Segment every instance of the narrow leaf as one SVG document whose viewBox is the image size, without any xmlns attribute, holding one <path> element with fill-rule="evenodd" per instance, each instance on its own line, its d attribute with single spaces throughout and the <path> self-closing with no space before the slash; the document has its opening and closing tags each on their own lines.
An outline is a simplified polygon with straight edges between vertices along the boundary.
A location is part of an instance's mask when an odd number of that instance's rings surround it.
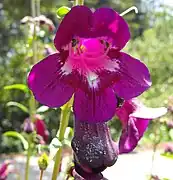
<svg viewBox="0 0 173 180">
<path fill-rule="evenodd" d="M 18 138 L 20 140 L 21 140 L 22 143 L 25 150 L 29 149 L 28 148 L 28 143 L 26 139 L 19 133 L 15 131 L 8 131 L 3 134 L 4 136 Z"/>
<path fill-rule="evenodd" d="M 67 127 L 65 131 L 64 138 L 67 139 L 71 139 L 72 138 L 74 133 L 72 128 L 71 127 Z"/>
<path fill-rule="evenodd" d="M 29 91 L 28 87 L 24 84 L 14 84 L 12 85 L 4 86 L 4 90 L 8 90 L 17 89 L 23 91 L 24 93 L 28 93 Z"/>
<path fill-rule="evenodd" d="M 28 113 L 29 113 L 29 111 L 27 107 L 20 103 L 11 101 L 7 103 L 6 106 L 9 106 L 7 107 L 12 106 L 13 106 L 17 107 L 23 111 L 23 112 Z"/>
<path fill-rule="evenodd" d="M 49 146 L 50 153 L 49 158 L 52 159 L 55 157 L 56 153 L 59 149 L 61 146 L 62 148 L 62 144 L 56 136 L 55 139 L 54 137 Z"/>
</svg>

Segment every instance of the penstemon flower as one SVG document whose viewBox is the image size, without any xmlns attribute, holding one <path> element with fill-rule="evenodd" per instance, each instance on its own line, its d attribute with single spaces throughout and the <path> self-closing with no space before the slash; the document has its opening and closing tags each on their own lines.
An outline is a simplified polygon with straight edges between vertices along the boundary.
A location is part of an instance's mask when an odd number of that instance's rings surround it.
<svg viewBox="0 0 173 180">
<path fill-rule="evenodd" d="M 116 109 L 116 114 L 122 122 L 122 133 L 120 137 L 119 143 L 116 143 L 112 140 L 107 123 L 97 123 L 93 124 L 85 122 L 81 122 L 77 120 L 75 122 L 74 133 L 74 137 L 72 141 L 72 146 L 74 153 L 74 160 L 75 168 L 73 176 L 77 178 L 78 176 L 84 179 L 96 179 L 96 177 L 102 179 L 101 172 L 110 166 L 114 165 L 117 160 L 119 154 L 131 152 L 137 145 L 139 141 L 143 135 L 149 124 L 150 120 L 155 119 L 167 113 L 167 109 L 163 107 L 159 108 L 149 108 L 145 106 L 135 98 L 123 103 L 122 107 Z M 116 145 L 119 144 L 119 146 Z"/>
<path fill-rule="evenodd" d="M 48 141 L 49 135 L 49 131 L 48 131 L 45 123 L 41 116 L 39 114 L 35 114 L 34 117 L 34 122 L 32 122 L 30 118 L 26 118 L 24 122 L 23 127 L 24 132 L 28 133 L 32 133 L 35 130 L 37 134 L 40 137 L 38 137 L 40 140 L 41 144 L 43 144 Z"/>
<path fill-rule="evenodd" d="M 150 108 L 145 106 L 140 102 L 136 99 L 135 98 L 124 102 L 123 106 L 121 108 L 117 108 L 116 113 L 122 123 L 122 132 L 119 143 L 119 152 L 122 153 L 127 153 L 131 151 L 137 146 L 138 142 L 141 138 L 146 130 L 149 124 L 150 120 L 158 118 L 166 114 L 167 110 L 165 107 L 155 108 Z"/>
<path fill-rule="evenodd" d="M 74 101 L 73 108 L 75 119 L 91 123 L 104 122 L 109 120 L 114 116 L 117 105 L 117 96 L 126 100 L 128 100 L 139 95 L 150 87 L 151 84 L 149 72 L 146 66 L 138 60 L 125 53 L 121 52 L 121 50 L 126 44 L 130 38 L 130 34 L 128 26 L 124 19 L 116 12 L 112 9 L 108 8 L 99 8 L 93 13 L 87 6 L 75 6 L 70 11 L 63 19 L 59 27 L 54 40 L 55 46 L 58 52 L 47 57 L 35 65 L 33 67 L 28 78 L 28 84 L 36 99 L 41 103 L 50 107 L 59 107 L 69 101 L 74 93 Z"/>
</svg>

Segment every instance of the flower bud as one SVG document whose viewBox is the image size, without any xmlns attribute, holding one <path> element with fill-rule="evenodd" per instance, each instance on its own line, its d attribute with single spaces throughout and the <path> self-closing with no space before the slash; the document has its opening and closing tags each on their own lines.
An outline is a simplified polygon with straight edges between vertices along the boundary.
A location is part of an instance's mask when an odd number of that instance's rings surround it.
<svg viewBox="0 0 173 180">
<path fill-rule="evenodd" d="M 28 119 L 25 119 L 23 127 L 23 131 L 29 134 L 33 132 L 35 128 L 34 129 L 34 125 L 30 119 L 31 118 L 26 118 Z"/>
<path fill-rule="evenodd" d="M 39 158 L 38 163 L 40 170 L 45 170 L 47 167 L 49 163 L 49 159 L 46 153 L 43 153 Z"/>
</svg>

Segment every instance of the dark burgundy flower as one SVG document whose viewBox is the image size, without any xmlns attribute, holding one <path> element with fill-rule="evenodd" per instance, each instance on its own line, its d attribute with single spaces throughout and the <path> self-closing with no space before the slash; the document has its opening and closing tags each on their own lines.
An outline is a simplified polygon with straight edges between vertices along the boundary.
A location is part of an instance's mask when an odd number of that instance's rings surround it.
<svg viewBox="0 0 173 180">
<path fill-rule="evenodd" d="M 31 120 L 31 118 L 26 118 L 24 122 L 23 127 L 24 132 L 28 133 L 32 133 L 35 130 L 38 136 L 39 137 L 37 137 L 40 144 L 46 144 L 44 143 L 48 141 L 49 133 L 49 131 L 48 131 L 45 123 L 41 116 L 38 114 L 37 113 L 34 117 L 34 124 Z"/>
<path fill-rule="evenodd" d="M 85 122 L 77 121 L 75 121 L 75 128 L 74 137 L 72 140 L 72 146 L 74 153 L 74 158 L 75 168 L 76 172 L 82 176 L 86 173 L 91 175 L 92 174 L 98 174 L 108 167 L 113 165 L 116 161 L 118 157 L 118 147 L 115 142 L 112 141 L 108 127 L 106 123 L 101 123 L 89 124 Z"/>
<path fill-rule="evenodd" d="M 14 170 L 9 168 L 9 165 L 13 162 L 8 160 L 6 161 L 2 164 L 0 166 L 0 180 L 7 180 L 7 178 L 9 174 L 10 172 L 11 174 Z"/>
<path fill-rule="evenodd" d="M 74 6 L 71 10 L 64 18 L 61 23 L 54 39 L 55 46 L 58 51 L 59 52 L 49 56 L 34 66 L 31 71 L 28 78 L 28 84 L 36 99 L 41 103 L 51 107 L 59 107 L 69 101 L 74 93 L 74 99 L 73 110 L 76 119 L 82 121 L 93 123 L 108 121 L 114 116 L 117 105 L 116 95 L 126 100 L 128 100 L 139 95 L 150 87 L 151 84 L 149 72 L 147 68 L 143 63 L 127 54 L 120 51 L 126 44 L 130 38 L 130 34 L 128 26 L 124 19 L 116 12 L 112 9 L 108 8 L 99 8 L 93 13 L 88 7 L 82 6 Z"/>
<path fill-rule="evenodd" d="M 116 113 L 117 117 L 118 116 L 122 123 L 122 132 L 119 143 L 119 152 L 122 153 L 127 153 L 133 150 L 137 145 L 139 140 L 140 140 L 148 126 L 150 120 L 157 118 L 167 113 L 167 109 L 163 107 L 159 108 L 149 108 L 145 106 L 136 99 L 132 99 L 130 100 L 125 102 L 121 108 L 117 108 Z"/>
<path fill-rule="evenodd" d="M 42 120 L 40 115 L 36 114 L 38 115 L 35 115 L 35 119 L 36 118 L 34 122 L 36 131 L 38 135 L 41 135 L 39 136 L 43 137 L 44 141 L 47 142 L 48 140 L 49 135 L 49 131 L 48 131 L 45 123 L 44 120 Z"/>
</svg>

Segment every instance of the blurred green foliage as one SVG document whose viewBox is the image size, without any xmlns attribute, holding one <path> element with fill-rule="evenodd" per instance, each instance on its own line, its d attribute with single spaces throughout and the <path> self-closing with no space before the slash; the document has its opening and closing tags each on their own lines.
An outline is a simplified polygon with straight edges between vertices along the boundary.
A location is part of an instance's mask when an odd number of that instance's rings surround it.
<svg viewBox="0 0 173 180">
<path fill-rule="evenodd" d="M 132 36 L 132 40 L 127 44 L 125 51 L 145 62 L 150 70 L 153 82 L 153 86 L 146 92 L 141 97 L 148 105 L 156 107 L 157 106 L 166 106 L 168 97 L 172 95 L 173 89 L 173 66 L 172 62 L 173 52 L 173 35 L 172 31 L 173 27 L 171 8 L 163 6 L 159 6 L 158 0 L 150 0 L 146 1 L 140 0 L 126 0 L 122 1 L 118 0 L 88 0 L 84 3 L 92 8 L 95 8 L 104 6 L 113 8 L 120 13 L 132 6 L 137 6 L 139 10 L 139 14 L 131 12 L 124 17 L 129 24 Z M 10 101 L 14 101 L 22 104 L 28 107 L 29 95 L 21 91 L 15 89 L 11 90 L 4 89 L 4 86 L 15 84 L 26 84 L 26 75 L 29 71 L 29 62 L 32 56 L 31 45 L 32 40 L 25 36 L 29 34 L 29 26 L 23 26 L 19 23 L 22 18 L 31 14 L 30 1 L 28 0 L 3 0 L 0 4 L 0 75 L 1 79 L 0 84 L 0 153 L 4 152 L 21 150 L 22 146 L 19 141 L 7 140 L 6 137 L 2 139 L 1 134 L 8 130 L 12 130 L 21 131 L 21 125 L 28 114 L 25 112 L 21 111 L 16 107 L 8 107 L 7 104 Z M 57 9 L 63 5 L 71 7 L 72 3 L 68 1 L 60 0 L 41 0 L 40 10 L 42 14 L 51 19 L 56 27 L 57 29 L 60 22 L 57 17 L 56 14 Z M 56 135 L 56 130 L 59 124 L 59 110 L 52 109 L 43 113 L 51 135 L 50 139 Z M 37 38 L 38 61 L 44 57 L 45 57 L 45 45 L 48 44 L 53 47 L 53 40 L 52 42 L 53 33 L 49 34 L 44 29 Z M 117 121 L 111 121 L 110 124 L 112 133 L 115 139 L 120 132 L 121 124 Z M 153 129 L 154 123 L 151 123 L 149 134 L 151 135 Z M 168 132 L 166 127 L 163 123 L 161 131 Z M 72 126 L 73 121 L 71 116 L 70 126 Z M 17 147 L 15 143 L 19 144 Z M 10 144 L 12 149 L 9 148 Z"/>
</svg>

